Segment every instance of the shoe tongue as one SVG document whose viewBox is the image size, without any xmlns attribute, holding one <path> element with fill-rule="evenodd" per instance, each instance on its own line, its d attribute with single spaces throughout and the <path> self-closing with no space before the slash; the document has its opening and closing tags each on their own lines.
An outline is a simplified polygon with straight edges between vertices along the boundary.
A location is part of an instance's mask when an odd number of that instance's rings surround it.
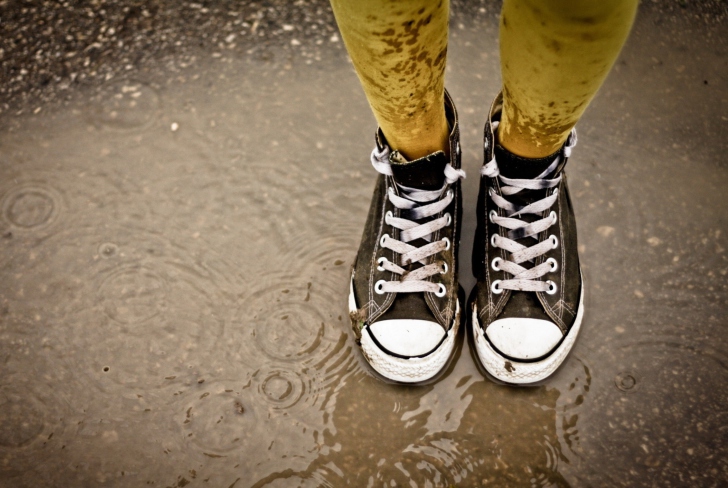
<svg viewBox="0 0 728 488">
<path fill-rule="evenodd" d="M 532 179 L 537 177 L 547 169 L 559 155 L 560 151 L 543 158 L 525 158 L 511 153 L 499 144 L 495 146 L 494 151 L 500 174 L 508 178 L 515 179 Z M 550 178 L 554 175 L 546 175 Z"/>
<path fill-rule="evenodd" d="M 424 157 L 410 162 L 405 159 L 400 153 L 395 151 L 390 155 L 390 161 L 394 179 L 398 184 L 406 187 L 424 190 L 437 190 L 443 187 L 445 179 L 444 171 L 449 160 L 445 153 L 441 151 L 436 152 Z"/>
</svg>

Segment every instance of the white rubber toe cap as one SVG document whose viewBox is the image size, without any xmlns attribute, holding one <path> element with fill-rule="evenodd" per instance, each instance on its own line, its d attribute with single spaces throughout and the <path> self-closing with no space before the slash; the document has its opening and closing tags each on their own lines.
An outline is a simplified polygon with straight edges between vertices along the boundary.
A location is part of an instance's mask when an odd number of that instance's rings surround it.
<svg viewBox="0 0 728 488">
<path fill-rule="evenodd" d="M 370 325 L 369 330 L 379 344 L 384 348 L 394 354 L 405 357 L 421 356 L 433 351 L 443 339 L 445 335 L 445 331 L 442 326 L 437 323 L 424 320 L 403 319 L 399 320 L 383 320 Z"/>
<path fill-rule="evenodd" d="M 560 329 L 552 322 L 540 319 L 518 318 L 503 318 L 495 321 L 487 327 L 486 333 L 493 346 L 504 355 L 516 359 L 526 360 L 539 358 L 549 353 L 561 340 L 563 335 Z"/>
</svg>

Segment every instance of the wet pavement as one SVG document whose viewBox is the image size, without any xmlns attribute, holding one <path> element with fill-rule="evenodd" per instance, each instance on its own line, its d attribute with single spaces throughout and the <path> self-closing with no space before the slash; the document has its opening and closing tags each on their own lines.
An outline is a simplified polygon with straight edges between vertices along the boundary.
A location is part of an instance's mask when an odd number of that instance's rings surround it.
<svg viewBox="0 0 728 488">
<path fill-rule="evenodd" d="M 376 175 L 368 162 L 375 125 L 325 3 L 295 2 L 287 11 L 277 2 L 157 4 L 156 10 L 134 1 L 107 5 L 109 28 L 126 36 L 92 48 L 85 29 L 101 29 L 65 13 L 54 14 L 79 29 L 82 45 L 71 27 L 48 29 L 31 20 L 52 7 L 5 1 L 0 3 L 4 32 L 0 147 L 0 487 L 509 486 L 725 486 L 728 482 L 728 292 L 728 136 L 727 45 L 724 10 L 709 4 L 645 5 L 619 62 L 578 128 L 580 141 L 569 166 L 587 292 L 584 325 L 573 353 L 553 377 L 537 387 L 515 388 L 493 384 L 477 369 L 466 340 L 446 375 L 433 385 L 405 388 L 375 378 L 357 349 L 347 316 L 348 273 L 358 245 Z M 467 292 L 475 283 L 469 272 L 485 110 L 498 89 L 497 4 L 454 4 L 447 84 L 461 115 L 466 210 L 461 249 L 462 283 Z M 17 32 L 32 32 L 26 43 L 48 43 L 43 51 L 67 53 L 24 63 L 22 42 L 8 44 Z M 87 2 L 76 10 L 98 14 L 105 2 Z M 84 67 L 83 53 L 101 52 Z"/>
</svg>

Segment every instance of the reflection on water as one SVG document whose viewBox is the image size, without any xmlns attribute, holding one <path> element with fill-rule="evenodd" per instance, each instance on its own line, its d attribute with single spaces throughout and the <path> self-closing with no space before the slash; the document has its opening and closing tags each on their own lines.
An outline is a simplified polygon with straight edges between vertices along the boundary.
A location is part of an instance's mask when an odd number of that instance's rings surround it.
<svg viewBox="0 0 728 488">
<path fill-rule="evenodd" d="M 682 176 L 683 161 L 666 153 L 655 186 L 638 186 L 653 176 L 650 165 L 631 165 L 632 159 L 651 160 L 652 155 L 638 144 L 603 133 L 599 116 L 585 122 L 584 141 L 571 171 L 588 289 L 586 327 L 572 355 L 550 380 L 532 388 L 513 388 L 489 382 L 473 362 L 465 333 L 456 359 L 437 383 L 419 387 L 391 385 L 376 377 L 363 361 L 350 331 L 345 302 L 350 267 L 358 245 L 374 179 L 367 159 L 373 125 L 352 73 L 343 65 L 330 66 L 336 77 L 311 67 L 293 72 L 274 66 L 211 67 L 197 81 L 164 84 L 117 79 L 58 112 L 7 121 L 0 143 L 0 486 L 20 486 L 497 486 L 716 485 L 728 477 L 718 454 L 726 449 L 726 269 L 726 233 L 720 229 L 727 173 L 694 159 L 691 180 Z M 481 127 L 477 106 L 498 86 L 469 85 L 469 70 L 454 57 L 455 73 L 463 85 L 453 87 L 465 127 Z M 481 151 L 465 150 L 465 170 L 476 175 Z M 616 116 L 607 98 L 626 96 L 619 91 L 598 102 L 594 113 Z M 466 202 L 475 200 L 477 177 L 465 182 Z M 478 130 L 464 138 L 464 147 L 478 148 Z M 473 213 L 465 216 L 465 235 L 472 235 Z M 667 188 L 674 198 L 655 206 Z M 244 81 L 233 81 L 242 70 L 247 70 Z"/>
<path fill-rule="evenodd" d="M 336 486 L 349 482 L 356 486 L 440 486 L 503 485 L 569 486 L 558 470 L 559 459 L 564 457 L 555 428 L 554 415 L 559 393 L 555 388 L 514 389 L 494 385 L 473 374 L 468 364 L 452 366 L 445 378 L 436 384 L 426 387 L 404 387 L 387 384 L 365 373 L 357 373 L 346 382 L 338 393 L 336 408 L 333 414 L 333 423 L 339 427 L 326 442 L 331 448 L 327 456 L 321 457 L 305 471 L 296 473 L 297 477 Z M 290 473 L 284 471 L 272 479 L 288 479 Z"/>
</svg>

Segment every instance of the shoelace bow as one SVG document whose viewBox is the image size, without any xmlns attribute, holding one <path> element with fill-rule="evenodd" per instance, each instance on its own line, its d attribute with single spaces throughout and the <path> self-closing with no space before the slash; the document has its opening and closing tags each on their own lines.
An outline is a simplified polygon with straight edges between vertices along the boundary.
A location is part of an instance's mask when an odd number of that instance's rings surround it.
<svg viewBox="0 0 728 488">
<path fill-rule="evenodd" d="M 385 224 L 400 230 L 399 241 L 385 233 L 380 240 L 381 247 L 392 250 L 400 256 L 400 263 L 393 262 L 384 257 L 379 258 L 377 263 L 379 271 L 386 270 L 399 276 L 399 281 L 391 281 L 379 280 L 375 285 L 375 291 L 380 294 L 395 293 L 432 292 L 441 297 L 447 293 L 444 285 L 426 281 L 429 277 L 448 271 L 446 263 L 433 262 L 429 264 L 425 264 L 428 257 L 450 248 L 451 242 L 446 238 L 432 242 L 432 235 L 437 231 L 452 224 L 452 217 L 449 213 L 425 223 L 419 223 L 420 220 L 435 216 L 449 206 L 454 197 L 454 192 L 448 187 L 465 176 L 465 172 L 448 163 L 444 169 L 445 181 L 441 189 L 435 190 L 423 190 L 406 187 L 395 182 L 400 193 L 399 196 L 392 187 L 388 187 L 388 198 L 395 207 L 403 211 L 402 215 L 409 218 L 395 217 L 390 210 L 385 217 Z M 376 171 L 387 176 L 394 176 L 389 161 L 391 150 L 386 146 L 381 150 L 375 147 L 371 154 L 371 162 Z M 408 243 L 417 239 L 423 239 L 429 243 L 418 247 Z M 421 263 L 422 267 L 409 271 L 402 267 L 413 263 Z"/>
<path fill-rule="evenodd" d="M 524 190 L 542 190 L 556 187 L 562 179 L 561 175 L 551 179 L 546 178 L 558 167 L 562 156 L 557 157 L 553 163 L 539 175 L 532 179 L 513 179 L 501 176 L 495 156 L 481 168 L 481 175 L 499 179 L 501 192 L 497 193 L 493 187 L 489 188 L 489 196 L 495 205 L 506 213 L 502 216 L 492 209 L 488 217 L 490 221 L 508 230 L 507 236 L 493 235 L 491 239 L 491 245 L 496 248 L 501 248 L 511 253 L 505 261 L 499 257 L 494 258 L 490 264 L 496 271 L 504 271 L 513 276 L 509 279 L 493 281 L 491 288 L 493 293 L 500 294 L 504 289 L 537 292 L 557 293 L 557 285 L 551 280 L 544 281 L 540 280 L 543 276 L 558 269 L 559 264 L 553 257 L 540 264 L 527 269 L 520 264 L 532 261 L 559 245 L 556 235 L 551 235 L 546 239 L 529 247 L 515 241 L 529 237 L 538 241 L 538 235 L 549 228 L 557 222 L 557 215 L 554 210 L 546 217 L 530 222 L 518 218 L 527 214 L 538 215 L 551 208 L 558 198 L 558 189 L 542 199 L 523 206 L 512 203 L 504 197 L 517 194 Z M 576 131 L 572 130 L 564 150 L 564 157 L 568 158 L 577 141 Z M 494 135 L 499 122 L 493 122 Z"/>
</svg>

